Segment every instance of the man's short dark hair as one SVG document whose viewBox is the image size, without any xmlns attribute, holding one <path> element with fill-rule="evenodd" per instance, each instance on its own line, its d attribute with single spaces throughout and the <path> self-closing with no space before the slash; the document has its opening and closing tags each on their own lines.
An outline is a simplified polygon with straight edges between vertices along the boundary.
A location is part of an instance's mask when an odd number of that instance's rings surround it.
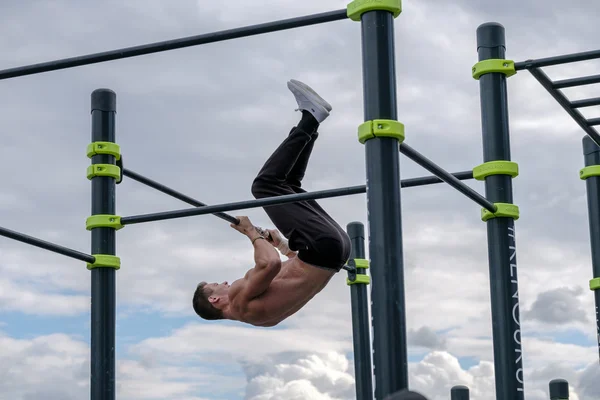
<svg viewBox="0 0 600 400">
<path fill-rule="evenodd" d="M 202 318 L 206 320 L 216 320 L 223 319 L 223 315 L 222 311 L 213 306 L 209 301 L 208 298 L 213 292 L 209 289 L 205 288 L 207 282 L 201 282 L 197 287 L 194 293 L 193 300 L 193 307 L 195 312 Z"/>
</svg>

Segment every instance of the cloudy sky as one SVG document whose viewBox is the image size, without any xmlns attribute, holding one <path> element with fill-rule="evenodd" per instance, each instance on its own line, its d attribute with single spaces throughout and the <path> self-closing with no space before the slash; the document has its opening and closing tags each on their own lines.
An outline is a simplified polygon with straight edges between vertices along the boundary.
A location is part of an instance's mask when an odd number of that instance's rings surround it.
<svg viewBox="0 0 600 400">
<path fill-rule="evenodd" d="M 116 91 L 118 100 L 117 137 L 128 167 L 210 204 L 250 199 L 250 181 L 299 116 L 285 82 L 291 78 L 303 80 L 320 92 L 335 108 L 323 126 L 305 182 L 308 190 L 365 184 L 364 147 L 357 142 L 356 129 L 362 120 L 360 24 L 346 21 L 10 80 L 0 82 L 3 188 L 0 194 L 0 225 L 88 252 L 91 239 L 83 224 L 90 211 L 90 184 L 85 178 L 85 149 L 90 140 L 90 92 L 102 86 Z M 124 266 L 118 273 L 118 398 L 129 400 L 256 400 L 287 399 L 346 400 L 354 397 L 350 296 L 343 273 L 299 313 L 274 329 L 259 329 L 228 322 L 207 323 L 194 316 L 190 296 L 200 280 L 236 280 L 252 265 L 252 250 L 245 239 L 225 222 L 210 215 L 127 227 L 118 233 L 118 253 Z M 586 288 L 592 276 L 584 183 L 577 178 L 583 163 L 580 129 L 526 71 L 509 80 L 512 155 L 522 171 L 514 183 L 515 201 L 522 209 L 517 231 L 526 397 L 530 400 L 547 399 L 548 380 L 561 377 L 570 380 L 573 399 L 600 399 L 593 294 Z M 508 57 L 515 61 L 598 48 L 597 1 L 406 1 L 396 24 L 398 115 L 406 127 L 407 143 L 450 171 L 468 170 L 482 162 L 478 84 L 469 75 L 476 58 L 475 30 L 479 24 L 496 20 L 507 28 Z M 494 399 L 490 304 L 485 224 L 479 218 L 480 208 L 444 184 L 402 191 L 411 387 L 436 400 L 448 399 L 452 385 L 469 385 L 473 400 Z M 85 399 L 89 393 L 90 273 L 83 263 L 5 239 L 0 239 L 0 399 Z M 220 2 L 139 0 L 101 2 L 65 0 L 3 1 L 0 5 L 0 68 L 5 68 L 343 8 L 347 2 L 265 0 L 260 4 L 238 0 Z M 127 179 L 118 188 L 118 213 L 122 216 L 188 207 Z M 343 226 L 352 221 L 367 223 L 364 194 L 320 202 Z M 599 73 L 600 61 L 546 69 L 553 79 Z M 401 170 L 404 178 L 427 175 L 426 171 L 402 157 Z M 598 96 L 599 86 L 565 91 L 572 99 Z M 270 224 L 262 209 L 241 211 L 262 227 Z M 599 115 L 599 109 L 585 109 L 586 116 Z M 483 184 L 471 181 L 471 186 L 483 193 Z"/>
</svg>

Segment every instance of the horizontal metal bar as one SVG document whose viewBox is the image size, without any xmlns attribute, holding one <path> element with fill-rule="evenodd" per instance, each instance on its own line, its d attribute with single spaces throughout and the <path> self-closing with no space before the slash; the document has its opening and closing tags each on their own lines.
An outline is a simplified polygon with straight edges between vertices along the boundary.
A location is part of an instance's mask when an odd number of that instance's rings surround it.
<svg viewBox="0 0 600 400">
<path fill-rule="evenodd" d="M 573 78 L 555 81 L 554 80 L 553 84 L 554 89 L 560 89 L 585 85 L 600 83 L 600 73 L 599 75 L 595 75 L 583 77 Z"/>
<path fill-rule="evenodd" d="M 600 145 L 600 134 L 593 128 L 582 114 L 577 110 L 571 107 L 571 103 L 561 91 L 554 89 L 551 81 L 544 71 L 538 68 L 532 68 L 528 70 L 536 79 L 573 119 L 583 130 L 589 136 L 598 144 Z"/>
<path fill-rule="evenodd" d="M 550 66 L 562 64 L 596 59 L 600 58 L 600 50 L 595 50 L 591 51 L 581 52 L 564 55 L 550 57 L 537 59 L 533 59 L 515 63 L 515 70 L 520 70 Z"/>
<path fill-rule="evenodd" d="M 13 68 L 0 71 L 0 80 L 22 76 L 69 68 L 144 55 L 223 41 L 279 31 L 341 20 L 347 18 L 347 9 L 342 9 L 335 11 L 310 15 L 221 31 L 142 45 L 114 50 L 58 60 Z"/>
<path fill-rule="evenodd" d="M 454 176 L 406 144 L 402 143 L 400 146 L 400 152 L 447 183 L 466 196 L 491 212 L 497 212 L 497 207 L 483 196 L 459 180 Z"/>
<path fill-rule="evenodd" d="M 600 125 L 600 118 L 592 118 L 587 120 L 587 124 L 590 126 L 595 126 Z"/>
<path fill-rule="evenodd" d="M 94 263 L 96 257 L 74 250 L 30 236 L 4 228 L 0 227 L 0 235 L 14 240 L 47 250 L 88 263 Z"/>
<path fill-rule="evenodd" d="M 229 203 L 198 208 L 169 211 L 165 212 L 124 217 L 120 220 L 123 225 L 130 225 L 139 223 L 181 218 L 185 217 L 212 214 L 220 212 L 256 208 L 303 201 L 337 197 L 357 194 L 366 193 L 366 185 L 356 186 L 295 194 L 271 197 L 257 200 L 249 200 L 233 203 Z M 401 188 L 413 187 L 441 183 L 442 180 L 434 176 L 421 177 L 408 179 L 401 181 Z M 456 179 L 472 179 L 473 175 L 472 171 L 463 171 L 454 174 Z"/>
<path fill-rule="evenodd" d="M 600 105 L 600 97 L 596 97 L 598 98 L 592 98 L 573 101 L 570 102 L 571 107 L 574 108 L 581 108 L 595 106 Z"/>
<path fill-rule="evenodd" d="M 208 205 L 177 191 L 141 175 L 128 169 L 123 169 L 123 175 L 132 179 L 138 182 L 146 185 L 164 193 L 196 207 L 203 207 Z M 215 216 L 234 224 L 239 224 L 239 219 L 225 213 L 214 213 Z"/>
</svg>

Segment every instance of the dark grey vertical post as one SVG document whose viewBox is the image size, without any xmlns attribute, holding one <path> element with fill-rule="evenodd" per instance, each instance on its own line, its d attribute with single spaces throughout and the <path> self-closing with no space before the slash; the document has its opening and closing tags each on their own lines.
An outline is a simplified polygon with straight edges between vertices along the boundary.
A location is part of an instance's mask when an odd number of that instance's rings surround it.
<svg viewBox="0 0 600 400">
<path fill-rule="evenodd" d="M 369 232 L 369 252 L 372 268 L 372 296 L 373 356 L 375 379 L 375 398 L 379 399 L 408 387 L 408 364 L 406 330 L 404 277 L 399 158 L 399 140 L 388 137 L 376 137 L 365 141 Z M 362 14 L 362 42 L 364 113 L 365 122 L 378 119 L 397 120 L 396 82 L 394 36 L 394 18 L 392 13 L 387 11 L 370 11 Z"/>
<path fill-rule="evenodd" d="M 112 268 L 96 268 L 91 271 L 91 400 L 115 400 L 115 334 L 116 312 L 116 271 Z M 115 142 L 116 93 L 107 89 L 98 89 L 91 94 L 92 142 Z M 100 214 L 115 215 L 115 205 L 116 183 L 113 177 L 98 176 L 91 179 L 92 205 L 92 215 Z M 92 245 L 92 254 L 116 255 L 116 236 L 115 229 L 102 227 L 92 229 L 91 233 Z M 92 164 L 115 164 L 115 157 L 111 155 L 99 154 L 92 157 Z"/>
<path fill-rule="evenodd" d="M 350 284 L 353 334 L 356 396 L 357 400 L 373 400 L 373 387 L 372 382 L 373 376 L 371 358 L 370 323 L 369 315 L 367 285 L 363 283 Z M 365 234 L 364 225 L 359 222 L 353 222 L 347 225 L 347 231 L 352 243 L 352 251 L 350 257 L 351 260 L 358 259 L 365 259 Z M 366 274 L 365 268 L 356 268 L 355 275 L 362 275 Z"/>
<path fill-rule="evenodd" d="M 595 300 L 595 315 L 598 347 L 600 357 L 600 148 L 589 136 L 585 136 L 583 140 L 583 148 L 586 168 L 598 168 L 596 174 L 589 174 L 590 176 L 585 178 L 587 191 L 589 225 L 593 274 L 593 278 L 590 284 L 590 288 L 594 290 Z"/>
<path fill-rule="evenodd" d="M 468 387 L 460 385 L 456 386 L 454 386 L 451 390 L 451 400 L 469 400 L 470 398 L 470 392 Z"/>
<path fill-rule="evenodd" d="M 496 400 L 519 400 L 524 398 L 522 350 L 520 324 L 515 229 L 514 219 L 505 217 L 488 219 L 487 224 L 491 303 L 496 395 Z M 511 161 L 506 75 L 500 73 L 486 73 L 479 78 L 484 162 L 502 160 Z M 479 61 L 490 59 L 505 59 L 505 31 L 502 25 L 495 23 L 486 23 L 477 28 L 477 42 Z M 485 178 L 486 198 L 495 203 L 513 203 L 512 177 L 506 175 L 492 175 Z"/>
<path fill-rule="evenodd" d="M 556 379 L 549 382 L 549 388 L 550 400 L 569 400 L 569 385 L 567 381 L 563 379 Z"/>
</svg>

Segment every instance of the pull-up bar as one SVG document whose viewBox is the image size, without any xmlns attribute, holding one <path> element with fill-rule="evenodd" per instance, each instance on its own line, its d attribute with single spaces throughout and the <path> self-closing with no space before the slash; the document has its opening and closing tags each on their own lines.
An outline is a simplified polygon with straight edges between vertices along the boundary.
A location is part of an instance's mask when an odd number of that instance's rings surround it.
<svg viewBox="0 0 600 400">
<path fill-rule="evenodd" d="M 581 52 L 564 55 L 548 57 L 547 58 L 533 59 L 515 63 L 515 70 L 521 70 L 551 66 L 575 62 L 586 61 L 600 58 L 600 50 L 593 50 L 591 51 Z"/>
<path fill-rule="evenodd" d="M 0 72 L 0 80 L 69 68 L 116 60 L 195 46 L 279 31 L 336 21 L 348 18 L 346 8 L 335 11 L 322 13 L 287 19 L 204 34 L 142 45 L 86 55 L 62 59 L 41 63 L 2 70 Z"/>
</svg>

